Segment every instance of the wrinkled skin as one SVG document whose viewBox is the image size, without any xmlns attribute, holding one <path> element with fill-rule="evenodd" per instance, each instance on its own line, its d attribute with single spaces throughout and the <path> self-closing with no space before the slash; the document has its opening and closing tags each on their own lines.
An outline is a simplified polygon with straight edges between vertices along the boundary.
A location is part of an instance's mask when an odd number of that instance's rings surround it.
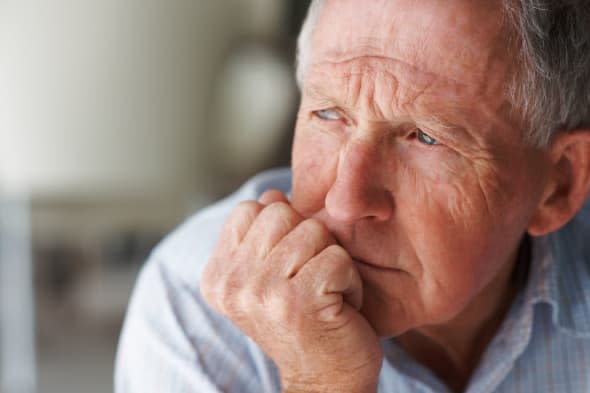
<svg viewBox="0 0 590 393">
<path fill-rule="evenodd" d="M 544 154 L 523 144 L 519 132 L 507 116 L 507 104 L 503 90 L 510 64 L 504 56 L 506 48 L 497 24 L 499 16 L 479 2 L 461 3 L 386 1 L 362 11 L 367 14 L 359 18 L 355 1 L 328 2 L 316 31 L 311 64 L 306 77 L 293 150 L 293 207 L 303 215 L 320 218 L 354 259 L 368 263 L 358 265 L 365 284 L 363 312 L 382 337 L 396 335 L 413 327 L 447 322 L 473 301 L 510 261 L 539 200 L 543 184 L 540 177 L 544 163 Z M 341 114 L 339 120 L 322 120 L 315 111 L 333 108 Z M 441 144 L 432 146 L 422 143 L 417 136 L 417 127 Z M 337 28 L 333 20 L 347 27 Z"/>
<path fill-rule="evenodd" d="M 252 337 L 278 365 L 285 391 L 319 391 L 364 392 L 375 391 L 381 360 L 378 337 L 405 336 L 406 332 L 429 338 L 447 351 L 450 360 L 460 362 L 463 349 L 452 347 L 463 338 L 497 327 L 495 315 L 510 301 L 510 282 L 516 251 L 542 198 L 550 163 L 547 153 L 524 144 L 517 119 L 511 117 L 504 90 L 513 64 L 493 1 L 388 1 L 327 0 L 313 37 L 311 63 L 306 71 L 294 141 L 292 198 L 290 203 L 278 192 L 267 193 L 257 202 L 247 202 L 236 209 L 229 220 L 203 278 L 203 291 L 208 301 Z"/>
</svg>

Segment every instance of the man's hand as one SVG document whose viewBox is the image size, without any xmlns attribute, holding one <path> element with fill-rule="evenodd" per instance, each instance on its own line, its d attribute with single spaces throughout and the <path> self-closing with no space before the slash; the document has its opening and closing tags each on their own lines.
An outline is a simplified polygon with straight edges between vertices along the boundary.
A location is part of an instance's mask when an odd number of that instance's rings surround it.
<svg viewBox="0 0 590 393">
<path fill-rule="evenodd" d="M 367 321 L 358 311 L 362 303 L 362 282 L 351 257 L 336 241 L 323 223 L 313 218 L 305 219 L 290 206 L 284 194 L 278 191 L 267 191 L 256 201 L 242 202 L 233 212 L 225 224 L 216 248 L 204 272 L 201 289 L 206 300 L 216 309 L 228 317 L 248 335 L 257 342 L 278 366 L 285 392 L 375 392 L 382 359 L 382 353 L 377 335 Z"/>
</svg>

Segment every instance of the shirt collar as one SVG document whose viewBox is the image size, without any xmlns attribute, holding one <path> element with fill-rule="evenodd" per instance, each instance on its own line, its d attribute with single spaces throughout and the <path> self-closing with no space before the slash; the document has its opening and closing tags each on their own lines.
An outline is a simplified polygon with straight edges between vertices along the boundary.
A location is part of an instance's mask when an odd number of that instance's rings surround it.
<svg viewBox="0 0 590 393">
<path fill-rule="evenodd" d="M 545 303 L 551 305 L 553 322 L 557 329 L 563 333 L 576 337 L 590 337 L 590 203 L 586 203 L 585 208 L 571 221 L 563 228 L 553 233 L 532 240 L 532 257 L 529 283 L 525 292 L 525 307 L 531 307 L 539 303 Z"/>
</svg>

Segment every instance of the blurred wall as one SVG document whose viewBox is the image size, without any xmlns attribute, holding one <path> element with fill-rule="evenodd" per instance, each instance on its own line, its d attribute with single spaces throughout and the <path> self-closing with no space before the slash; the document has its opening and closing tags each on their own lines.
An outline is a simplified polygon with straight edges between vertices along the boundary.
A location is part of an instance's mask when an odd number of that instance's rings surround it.
<svg viewBox="0 0 590 393">
<path fill-rule="evenodd" d="M 28 189 L 37 194 L 95 193 L 178 193 L 193 189 L 208 168 L 203 139 L 214 77 L 228 51 L 239 37 L 248 34 L 271 34 L 280 26 L 281 2 L 265 0 L 232 0 L 216 1 L 194 0 L 100 0 L 1 0 L 0 5 L 0 158 L 0 185 L 5 189 Z"/>
</svg>

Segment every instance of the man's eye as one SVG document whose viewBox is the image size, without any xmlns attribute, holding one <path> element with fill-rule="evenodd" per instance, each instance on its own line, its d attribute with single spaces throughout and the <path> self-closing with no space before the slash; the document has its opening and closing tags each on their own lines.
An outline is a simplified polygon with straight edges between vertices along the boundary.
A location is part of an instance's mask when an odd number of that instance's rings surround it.
<svg viewBox="0 0 590 393">
<path fill-rule="evenodd" d="M 422 143 L 426 145 L 437 145 L 441 144 L 437 140 L 422 131 L 422 130 L 418 129 L 416 131 L 416 136 L 418 140 Z"/>
<path fill-rule="evenodd" d="M 314 115 L 323 120 L 331 121 L 335 121 L 343 119 L 341 115 L 337 110 L 333 109 L 326 109 L 322 110 L 314 111 Z"/>
</svg>

